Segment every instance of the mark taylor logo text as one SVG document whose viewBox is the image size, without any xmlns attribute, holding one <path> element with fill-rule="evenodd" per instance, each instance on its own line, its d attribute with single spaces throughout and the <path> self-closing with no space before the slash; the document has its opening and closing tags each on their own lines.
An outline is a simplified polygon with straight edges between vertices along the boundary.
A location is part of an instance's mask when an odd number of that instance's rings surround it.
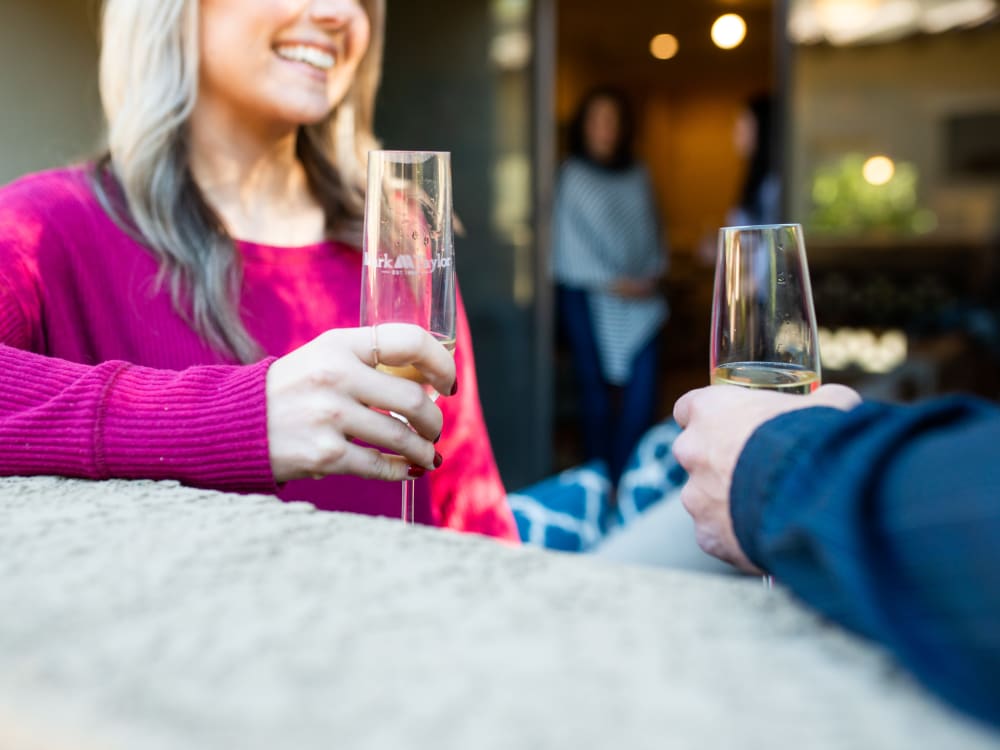
<svg viewBox="0 0 1000 750">
<path fill-rule="evenodd" d="M 393 270 L 408 272 L 431 272 L 452 267 L 453 258 L 445 256 L 423 257 L 415 257 L 408 255 L 400 255 L 394 258 L 387 253 L 382 253 L 374 260 L 374 264 L 378 269 Z M 365 257 L 365 265 L 372 265 L 372 259 Z"/>
</svg>

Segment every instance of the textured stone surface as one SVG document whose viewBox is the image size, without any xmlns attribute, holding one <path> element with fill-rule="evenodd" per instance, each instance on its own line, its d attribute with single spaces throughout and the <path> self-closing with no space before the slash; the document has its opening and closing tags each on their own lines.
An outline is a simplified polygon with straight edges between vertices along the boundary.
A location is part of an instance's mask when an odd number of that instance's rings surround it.
<svg viewBox="0 0 1000 750">
<path fill-rule="evenodd" d="M 501 546 L 485 540 L 427 529 L 407 529 L 392 521 L 314 512 L 309 506 L 190 490 L 168 483 L 91 483 L 43 478 L 0 480 L 0 748 L 103 750 L 311 748 L 526 748 L 988 748 L 999 742 L 927 696 L 882 653 L 821 622 L 778 591 L 767 591 L 756 581 L 643 569 Z"/>
</svg>

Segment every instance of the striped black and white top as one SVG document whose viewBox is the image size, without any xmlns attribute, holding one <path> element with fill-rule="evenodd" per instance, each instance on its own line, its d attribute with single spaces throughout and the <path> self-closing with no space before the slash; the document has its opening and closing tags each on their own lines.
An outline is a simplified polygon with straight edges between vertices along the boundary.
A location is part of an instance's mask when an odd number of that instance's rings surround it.
<svg viewBox="0 0 1000 750">
<path fill-rule="evenodd" d="M 660 234 L 649 177 L 645 168 L 638 165 L 623 171 L 606 170 L 579 159 L 569 159 L 562 168 L 556 194 L 553 227 L 553 276 L 558 283 L 587 291 L 592 321 L 603 374 L 608 382 L 617 385 L 627 383 L 633 359 L 665 322 L 669 311 L 666 301 L 659 295 L 643 299 L 623 298 L 610 291 L 615 282 L 623 278 L 650 279 L 660 277 L 666 271 L 667 253 Z"/>
</svg>

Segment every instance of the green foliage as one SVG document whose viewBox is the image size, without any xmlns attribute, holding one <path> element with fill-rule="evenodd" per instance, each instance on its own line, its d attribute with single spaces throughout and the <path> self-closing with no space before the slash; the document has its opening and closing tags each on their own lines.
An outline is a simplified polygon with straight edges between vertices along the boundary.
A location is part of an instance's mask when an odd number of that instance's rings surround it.
<svg viewBox="0 0 1000 750">
<path fill-rule="evenodd" d="M 878 233 L 901 234 L 924 234 L 934 230 L 937 224 L 936 216 L 929 210 L 920 208 L 918 201 L 918 170 L 913 164 L 906 162 L 896 163 L 895 175 L 884 185 L 871 185 L 864 179 L 863 170 L 866 159 L 861 154 L 851 153 L 817 167 L 812 184 L 812 211 L 807 224 L 813 232 L 837 235 L 852 235 Z"/>
</svg>

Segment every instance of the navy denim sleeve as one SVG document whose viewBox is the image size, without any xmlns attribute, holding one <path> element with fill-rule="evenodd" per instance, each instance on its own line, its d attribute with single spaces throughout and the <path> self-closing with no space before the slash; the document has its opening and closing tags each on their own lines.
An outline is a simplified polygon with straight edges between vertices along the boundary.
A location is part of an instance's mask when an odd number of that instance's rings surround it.
<svg viewBox="0 0 1000 750">
<path fill-rule="evenodd" d="M 848 413 L 817 407 L 779 416 L 755 431 L 739 459 L 731 492 L 732 514 L 738 539 L 747 555 L 810 605 L 832 619 L 882 643 L 933 690 L 962 709 L 1000 726 L 1000 409 L 972 399 L 948 398 L 913 407 L 866 404 Z"/>
</svg>

